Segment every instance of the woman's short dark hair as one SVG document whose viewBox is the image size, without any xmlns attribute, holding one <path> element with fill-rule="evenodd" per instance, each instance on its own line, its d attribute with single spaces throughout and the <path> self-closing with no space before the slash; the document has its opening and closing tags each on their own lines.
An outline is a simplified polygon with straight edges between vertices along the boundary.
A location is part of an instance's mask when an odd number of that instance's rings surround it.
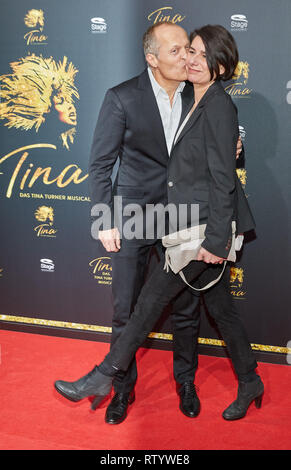
<svg viewBox="0 0 291 470">
<path fill-rule="evenodd" d="M 200 36 L 205 46 L 206 58 L 211 77 L 212 80 L 215 75 L 217 80 L 229 80 L 233 75 L 237 65 L 239 57 L 236 43 L 232 35 L 221 25 L 207 25 L 193 31 L 190 36 L 190 44 L 196 36 Z M 225 70 L 224 74 L 220 74 L 219 65 L 223 66 Z"/>
</svg>

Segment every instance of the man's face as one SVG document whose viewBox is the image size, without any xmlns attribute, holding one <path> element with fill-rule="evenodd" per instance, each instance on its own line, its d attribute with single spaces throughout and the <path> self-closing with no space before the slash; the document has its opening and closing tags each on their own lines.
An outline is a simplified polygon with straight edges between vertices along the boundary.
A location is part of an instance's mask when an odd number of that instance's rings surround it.
<svg viewBox="0 0 291 470">
<path fill-rule="evenodd" d="M 167 80 L 180 82 L 187 79 L 186 64 L 187 53 L 189 46 L 189 40 L 186 31 L 182 28 L 178 26 L 170 26 L 165 24 L 155 30 L 156 39 L 159 46 L 158 54 L 157 56 L 150 54 L 152 63 L 149 62 L 153 69 L 163 80 Z"/>
</svg>

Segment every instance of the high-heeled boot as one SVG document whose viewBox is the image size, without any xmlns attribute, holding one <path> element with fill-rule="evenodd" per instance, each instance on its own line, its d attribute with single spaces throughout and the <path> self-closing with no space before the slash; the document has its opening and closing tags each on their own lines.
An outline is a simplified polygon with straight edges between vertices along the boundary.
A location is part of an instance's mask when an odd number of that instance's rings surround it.
<svg viewBox="0 0 291 470">
<path fill-rule="evenodd" d="M 69 400 L 77 402 L 88 396 L 95 396 L 91 406 L 92 409 L 96 409 L 99 403 L 110 393 L 112 385 L 113 377 L 106 376 L 100 372 L 96 365 L 88 374 L 73 382 L 68 382 L 60 380 L 56 381 L 54 385 L 57 391 L 63 396 Z"/>
<path fill-rule="evenodd" d="M 237 398 L 222 414 L 223 418 L 227 420 L 234 420 L 239 419 L 245 416 L 249 406 L 254 399 L 257 408 L 261 407 L 263 392 L 264 394 L 264 385 L 259 376 L 257 378 L 250 382 L 239 382 Z"/>
</svg>

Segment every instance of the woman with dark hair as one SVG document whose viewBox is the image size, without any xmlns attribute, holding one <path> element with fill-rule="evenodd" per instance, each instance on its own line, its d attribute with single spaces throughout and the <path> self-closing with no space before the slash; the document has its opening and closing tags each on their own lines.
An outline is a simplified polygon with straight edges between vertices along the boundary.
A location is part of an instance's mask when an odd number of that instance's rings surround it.
<svg viewBox="0 0 291 470">
<path fill-rule="evenodd" d="M 198 288 L 218 277 L 231 249 L 233 221 L 236 223 L 236 233 L 241 234 L 254 228 L 254 222 L 246 199 L 236 173 L 235 162 L 236 144 L 238 137 L 237 111 L 230 97 L 224 90 L 220 82 L 232 77 L 238 62 L 238 54 L 235 42 L 230 33 L 221 26 L 207 25 L 193 32 L 187 60 L 188 79 L 194 85 L 194 104 L 178 131 L 172 150 L 168 167 L 168 201 L 177 207 L 181 204 L 199 204 L 199 224 L 206 224 L 205 238 L 195 260 L 191 261 L 183 270 L 186 279 Z M 77 401 L 91 395 L 95 395 L 93 409 L 110 390 L 113 377 L 120 371 L 126 370 L 136 351 L 142 344 L 169 302 L 187 287 L 179 275 L 164 269 L 165 260 L 161 260 L 142 290 L 130 319 L 103 362 L 82 378 L 74 382 L 56 381 L 55 386 L 57 391 L 70 400 Z M 229 269 L 228 262 L 220 281 L 203 292 L 211 306 L 211 313 L 227 346 L 239 382 L 237 398 L 223 413 L 224 419 L 231 420 L 242 418 L 246 413 L 250 403 L 255 400 L 256 407 L 260 406 L 264 388 L 262 381 L 255 371 L 257 365 L 243 325 L 237 314 L 229 289 Z M 200 409 L 200 403 L 197 396 L 196 408 L 193 412 L 197 416 Z M 191 226 L 191 221 L 187 220 L 187 227 Z"/>
</svg>

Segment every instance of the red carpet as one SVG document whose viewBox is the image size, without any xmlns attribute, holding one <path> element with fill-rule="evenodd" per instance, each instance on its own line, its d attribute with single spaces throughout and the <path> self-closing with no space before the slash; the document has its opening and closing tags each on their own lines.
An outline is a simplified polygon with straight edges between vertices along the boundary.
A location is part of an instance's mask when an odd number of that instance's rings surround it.
<svg viewBox="0 0 291 470">
<path fill-rule="evenodd" d="M 172 352 L 142 349 L 138 354 L 139 378 L 136 388 L 136 402 L 130 407 L 128 417 L 122 424 L 114 426 L 105 424 L 104 415 L 108 401 L 94 412 L 90 410 L 90 404 L 88 398 L 79 403 L 71 403 L 60 396 L 54 391 L 53 383 L 56 379 L 75 380 L 91 369 L 109 349 L 108 344 L 6 331 L 0 331 L 1 358 L 0 377 L 0 450 L 196 450 L 240 450 L 289 450 L 291 446 L 291 368 L 287 366 L 259 363 L 259 372 L 265 384 L 265 392 L 261 409 L 257 410 L 252 403 L 245 419 L 233 422 L 225 422 L 220 414 L 235 397 L 237 384 L 228 359 L 200 356 L 196 383 L 198 387 L 202 406 L 199 417 L 192 419 L 183 415 L 178 408 L 179 403 L 172 374 Z"/>
</svg>

